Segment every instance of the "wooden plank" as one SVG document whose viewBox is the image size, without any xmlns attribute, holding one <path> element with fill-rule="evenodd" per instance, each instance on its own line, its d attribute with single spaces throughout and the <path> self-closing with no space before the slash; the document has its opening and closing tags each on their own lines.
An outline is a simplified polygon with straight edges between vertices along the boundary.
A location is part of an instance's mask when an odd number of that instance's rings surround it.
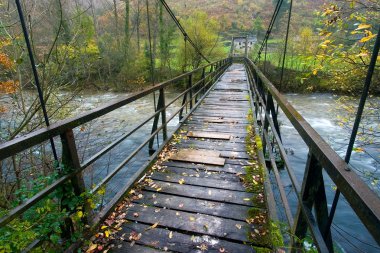
<svg viewBox="0 0 380 253">
<path fill-rule="evenodd" d="M 212 171 L 203 170 L 190 168 L 168 167 L 164 169 L 166 173 L 174 175 L 179 175 L 191 177 L 210 178 L 216 180 L 225 180 L 233 182 L 241 182 L 241 178 L 237 175 L 243 175 L 241 174 L 237 174 L 227 173 Z"/>
<path fill-rule="evenodd" d="M 218 238 L 193 234 L 186 234 L 161 228 L 149 229 L 149 226 L 137 223 L 128 223 L 123 226 L 121 231 L 118 233 L 119 237 L 124 234 L 123 240 L 128 240 L 129 235 L 133 232 L 138 234 L 141 233 L 141 238 L 136 242 L 152 247 L 162 249 L 166 249 L 169 251 L 187 253 L 199 253 L 201 245 L 207 245 L 207 252 L 220 253 L 219 249 L 225 249 L 225 252 L 235 252 L 254 253 L 255 251 L 251 246 L 232 242 L 223 240 Z M 126 245 L 120 239 L 118 240 L 122 245 Z"/>
<path fill-rule="evenodd" d="M 224 189 L 236 191 L 241 191 L 245 192 L 246 189 L 245 189 L 241 183 L 242 182 L 236 182 L 232 181 L 208 178 L 194 177 L 164 173 L 154 173 L 151 177 L 152 179 L 157 180 L 168 182 L 177 183 L 181 182 L 182 184 L 191 185 L 202 186 L 211 188 Z"/>
<path fill-rule="evenodd" d="M 242 133 L 245 133 L 248 124 L 240 124 L 236 122 L 221 122 L 217 123 L 205 121 L 197 121 L 191 120 L 193 121 L 189 121 L 183 126 L 187 126 L 190 128 L 195 128 L 193 129 L 200 128 L 206 128 L 210 130 L 212 129 L 216 132 L 220 131 L 218 130 L 231 129 L 235 129 Z"/>
<path fill-rule="evenodd" d="M 150 206 L 165 208 L 173 210 L 177 210 L 194 213 L 198 213 L 210 215 L 219 217 L 223 218 L 227 218 L 236 220 L 245 221 L 250 207 L 241 205 L 231 204 L 212 201 L 203 200 L 195 199 L 185 197 L 170 195 L 161 193 L 157 193 L 142 191 L 143 198 L 133 201 L 140 204 L 144 204 Z"/>
<path fill-rule="evenodd" d="M 116 244 L 110 251 L 110 252 L 115 253 L 127 253 L 125 252 L 132 253 L 160 253 L 165 252 L 165 251 L 145 246 L 142 246 L 135 243 L 132 246 L 132 243 L 121 240 L 117 241 L 113 241 L 117 243 Z"/>
<path fill-rule="evenodd" d="M 244 159 L 226 159 L 226 164 L 235 165 L 245 166 L 250 165 L 248 160 Z"/>
<path fill-rule="evenodd" d="M 243 242 L 248 242 L 247 231 L 257 229 L 254 224 L 248 224 L 245 222 L 222 218 L 209 215 L 172 210 L 161 208 L 158 211 L 155 207 L 135 205 L 129 208 L 126 212 L 126 219 L 149 224 L 154 224 L 158 223 L 158 227 L 163 227 L 181 232 L 203 234 L 211 236 Z"/>
<path fill-rule="evenodd" d="M 231 139 L 231 135 L 227 134 L 219 133 L 203 132 L 199 131 L 190 131 L 187 133 L 187 137 L 196 138 L 201 138 L 216 139 L 229 140 Z"/>
<path fill-rule="evenodd" d="M 245 152 L 229 151 L 222 151 L 221 153 L 221 157 L 223 157 L 233 159 L 249 159 L 249 155 Z"/>
<path fill-rule="evenodd" d="M 207 140 L 202 141 L 199 139 L 188 139 L 186 140 L 182 140 L 180 144 L 174 146 L 177 146 L 175 147 L 187 148 L 191 148 L 195 147 L 204 149 L 207 148 L 220 151 L 229 151 L 242 152 L 246 151 L 246 147 L 245 144 L 240 143 L 220 142 L 214 142 Z"/>
<path fill-rule="evenodd" d="M 211 171 L 219 172 L 232 173 L 234 174 L 239 173 L 246 174 L 246 172 L 244 168 L 240 164 L 236 165 L 234 164 L 226 164 L 222 167 L 218 166 L 211 166 L 198 164 L 194 164 L 181 162 L 168 161 L 163 163 L 163 166 L 173 167 L 186 168 L 196 169 L 200 170 Z"/>
<path fill-rule="evenodd" d="M 169 160 L 182 161 L 195 163 L 208 164 L 222 166 L 224 166 L 225 162 L 225 159 L 223 158 L 218 157 L 220 153 L 221 152 L 214 151 L 216 152 L 210 151 L 205 152 L 205 154 L 200 153 L 202 152 L 196 151 L 192 151 L 189 149 L 185 150 L 181 150 L 177 153 L 172 155 L 169 159 Z M 206 155 L 209 154 L 209 156 Z M 215 155 L 218 154 L 218 156 Z"/>
<path fill-rule="evenodd" d="M 215 125 L 186 125 L 187 129 L 189 132 L 194 131 L 200 131 L 213 133 L 222 131 L 226 134 L 230 134 L 230 137 L 233 133 L 233 135 L 238 136 L 246 136 L 247 134 L 245 128 L 238 128 L 234 127 L 234 125 L 219 126 Z"/>
<path fill-rule="evenodd" d="M 181 156 L 190 155 L 199 156 L 216 157 L 220 157 L 221 152 L 207 149 L 180 149 L 176 154 Z"/>
<path fill-rule="evenodd" d="M 228 203 L 244 205 L 249 206 L 253 206 L 251 199 L 253 198 L 257 198 L 257 194 L 244 192 L 210 188 L 199 186 L 182 185 L 160 181 L 155 180 L 154 182 L 159 187 L 157 188 L 148 187 L 145 189 L 154 192 L 159 192 L 188 197 L 200 199 L 216 201 Z M 159 189 L 159 191 L 156 190 Z"/>
<path fill-rule="evenodd" d="M 234 138 L 245 138 L 247 135 L 246 131 L 242 130 L 241 131 L 237 131 L 232 128 L 230 129 L 227 128 L 223 129 L 217 130 L 219 134 L 223 134 L 230 135 L 232 141 L 235 141 Z M 214 129 L 203 127 L 187 127 L 186 131 L 187 130 L 194 132 L 198 132 L 201 131 L 207 133 L 214 133 L 217 131 Z M 208 138 L 206 137 L 202 137 L 206 139 Z M 188 137 L 191 138 L 193 137 Z M 224 139 L 219 139 L 222 140 Z M 212 139 L 211 137 L 210 139 Z"/>
</svg>

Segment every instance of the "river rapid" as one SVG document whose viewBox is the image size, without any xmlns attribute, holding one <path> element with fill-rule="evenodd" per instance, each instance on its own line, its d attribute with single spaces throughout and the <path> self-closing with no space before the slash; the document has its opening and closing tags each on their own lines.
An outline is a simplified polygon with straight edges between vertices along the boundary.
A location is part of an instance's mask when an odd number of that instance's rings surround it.
<svg viewBox="0 0 380 253">
<path fill-rule="evenodd" d="M 333 148 L 341 157 L 345 156 L 346 150 L 348 145 L 350 134 L 349 130 L 343 127 L 338 124 L 337 115 L 345 113 L 340 108 L 338 100 L 339 96 L 328 94 L 286 94 L 288 100 L 296 109 L 309 123 Z M 380 252 L 380 248 L 376 248 L 369 245 L 377 245 L 376 243 L 351 208 L 344 197 L 341 197 L 338 205 L 336 214 L 332 226 L 333 239 L 342 248 L 347 252 Z M 281 132 L 284 145 L 288 152 L 290 162 L 299 181 L 302 182 L 308 152 L 308 148 L 284 114 L 280 113 L 279 118 L 281 126 Z M 353 152 L 350 163 L 354 168 L 358 170 L 357 172 L 378 195 L 380 191 L 380 183 L 372 180 L 380 177 L 380 170 L 379 155 L 380 147 L 375 145 L 364 147 L 365 153 L 357 148 L 357 152 Z M 335 185 L 325 172 L 324 175 L 325 185 L 328 202 L 330 208 L 335 192 Z M 290 202 L 294 215 L 296 211 L 295 195 L 285 171 L 280 172 L 284 180 L 284 184 L 288 193 L 292 196 Z M 380 103 L 379 98 L 371 98 L 371 102 L 376 103 Z M 350 103 L 358 104 L 358 99 L 352 99 Z M 372 122 L 378 125 L 379 122 Z"/>
</svg>

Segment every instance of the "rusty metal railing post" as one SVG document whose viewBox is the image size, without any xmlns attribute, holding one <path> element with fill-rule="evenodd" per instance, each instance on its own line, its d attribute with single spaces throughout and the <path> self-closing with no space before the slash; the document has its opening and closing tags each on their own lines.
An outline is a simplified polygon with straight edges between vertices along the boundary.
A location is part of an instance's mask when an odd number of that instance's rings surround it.
<svg viewBox="0 0 380 253">
<path fill-rule="evenodd" d="M 81 170 L 81 167 L 75 142 L 74 134 L 72 129 L 70 129 L 60 135 L 61 139 L 62 147 L 62 169 L 61 174 L 68 174 L 77 171 Z M 73 194 L 77 197 L 81 196 L 86 190 L 84 180 L 82 174 L 83 173 L 79 173 L 71 179 L 71 183 L 66 183 L 71 185 L 73 192 L 68 192 L 63 186 L 62 193 L 63 195 L 61 201 L 66 203 L 66 199 L 69 199 L 73 197 Z M 63 236 L 66 238 L 70 238 L 73 233 L 75 232 L 73 223 L 70 217 L 66 217 L 65 222 L 65 226 L 61 229 L 63 229 Z M 84 223 L 88 223 L 87 215 L 90 216 L 92 211 L 86 201 L 83 205 L 82 208 L 83 215 L 82 220 Z M 70 206 L 67 204 L 62 205 L 62 209 L 70 210 Z"/>
<path fill-rule="evenodd" d="M 206 68 L 203 68 L 202 71 L 202 94 L 204 94 L 205 90 L 204 91 L 206 83 L 205 77 L 206 79 Z"/>
<path fill-rule="evenodd" d="M 292 240 L 292 244 L 291 246 L 292 252 L 296 252 L 296 250 L 302 246 L 299 240 L 305 239 L 308 228 L 308 225 L 305 218 L 306 213 L 303 213 L 301 205 L 305 205 L 310 210 L 315 207 L 317 221 L 320 234 L 318 234 L 324 237 L 320 240 L 324 240 L 329 252 L 333 252 L 333 246 L 331 232 L 325 236 L 322 235 L 326 228 L 328 219 L 328 215 L 327 202 L 323 177 L 322 168 L 315 156 L 309 150 L 301 192 L 302 202 L 298 204 L 297 212 L 292 230 L 295 237 Z"/>
<path fill-rule="evenodd" d="M 192 110 L 193 106 L 193 76 L 191 73 L 189 76 L 188 83 L 188 87 L 190 90 L 189 89 L 190 101 L 190 110 Z"/>
<path fill-rule="evenodd" d="M 164 141 L 167 140 L 168 136 L 167 131 L 166 112 L 166 106 L 164 90 L 162 87 L 160 90 L 160 95 L 161 99 L 159 99 L 159 103 L 160 102 L 158 106 L 158 110 L 161 110 L 162 108 L 161 116 L 163 128 L 163 139 Z"/>
<path fill-rule="evenodd" d="M 159 91 L 159 96 L 157 104 L 156 111 L 154 112 L 157 112 L 161 110 L 161 120 L 163 128 L 162 127 L 163 135 L 163 140 L 166 140 L 167 138 L 167 131 L 166 118 L 165 99 L 164 89 L 162 87 Z M 158 123 L 160 116 L 160 114 L 156 114 L 153 122 L 151 133 L 152 134 L 156 131 L 158 127 Z M 154 138 L 152 138 L 149 142 L 149 154 L 152 155 L 155 151 L 154 147 L 153 149 L 154 142 Z M 158 132 L 157 135 L 158 137 Z"/>
</svg>

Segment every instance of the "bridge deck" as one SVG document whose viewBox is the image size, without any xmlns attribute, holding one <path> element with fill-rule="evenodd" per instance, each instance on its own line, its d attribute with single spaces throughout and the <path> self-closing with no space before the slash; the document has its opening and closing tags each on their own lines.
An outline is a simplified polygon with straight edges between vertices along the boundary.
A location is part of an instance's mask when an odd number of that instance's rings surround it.
<svg viewBox="0 0 380 253">
<path fill-rule="evenodd" d="M 266 228 L 268 222 L 262 187 L 255 192 L 246 188 L 244 177 L 249 175 L 261 183 L 260 175 L 251 174 L 245 169 L 246 165 L 258 167 L 248 154 L 246 148 L 247 127 L 249 123 L 247 116 L 250 109 L 249 93 L 246 73 L 243 65 L 233 64 L 217 83 L 205 99 L 184 124 L 172 143 L 163 153 L 164 161 L 160 161 L 154 166 L 155 170 L 145 182 L 140 190 L 136 190 L 133 195 L 119 211 L 129 221 L 122 224 L 121 229 L 117 234 L 113 252 L 160 252 L 164 251 L 179 252 L 256 252 L 251 245 L 269 248 L 269 232 Z"/>
</svg>

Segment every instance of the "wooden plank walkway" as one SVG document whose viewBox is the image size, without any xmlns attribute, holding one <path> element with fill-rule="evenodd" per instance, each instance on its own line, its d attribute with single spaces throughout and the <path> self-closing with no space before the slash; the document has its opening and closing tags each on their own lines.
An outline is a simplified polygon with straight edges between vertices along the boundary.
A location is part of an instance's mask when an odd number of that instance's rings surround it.
<svg viewBox="0 0 380 253">
<path fill-rule="evenodd" d="M 117 234 L 112 252 L 255 252 L 254 246 L 270 248 L 267 237 L 269 232 L 262 228 L 263 223 L 268 222 L 265 204 L 256 205 L 258 199 L 264 199 L 262 192 L 247 191 L 242 179 L 248 171 L 243 166 L 251 165 L 249 156 L 246 150 L 245 140 L 249 123 L 247 117 L 250 107 L 248 86 L 246 73 L 243 65 L 233 64 L 216 84 L 205 99 L 184 124 L 171 148 L 170 154 L 166 160 L 160 164 L 160 170 L 156 170 L 149 176 L 148 183 L 139 190 L 135 191 L 133 196 L 127 204 L 120 212 L 128 222 L 123 223 L 120 230 Z"/>
</svg>

